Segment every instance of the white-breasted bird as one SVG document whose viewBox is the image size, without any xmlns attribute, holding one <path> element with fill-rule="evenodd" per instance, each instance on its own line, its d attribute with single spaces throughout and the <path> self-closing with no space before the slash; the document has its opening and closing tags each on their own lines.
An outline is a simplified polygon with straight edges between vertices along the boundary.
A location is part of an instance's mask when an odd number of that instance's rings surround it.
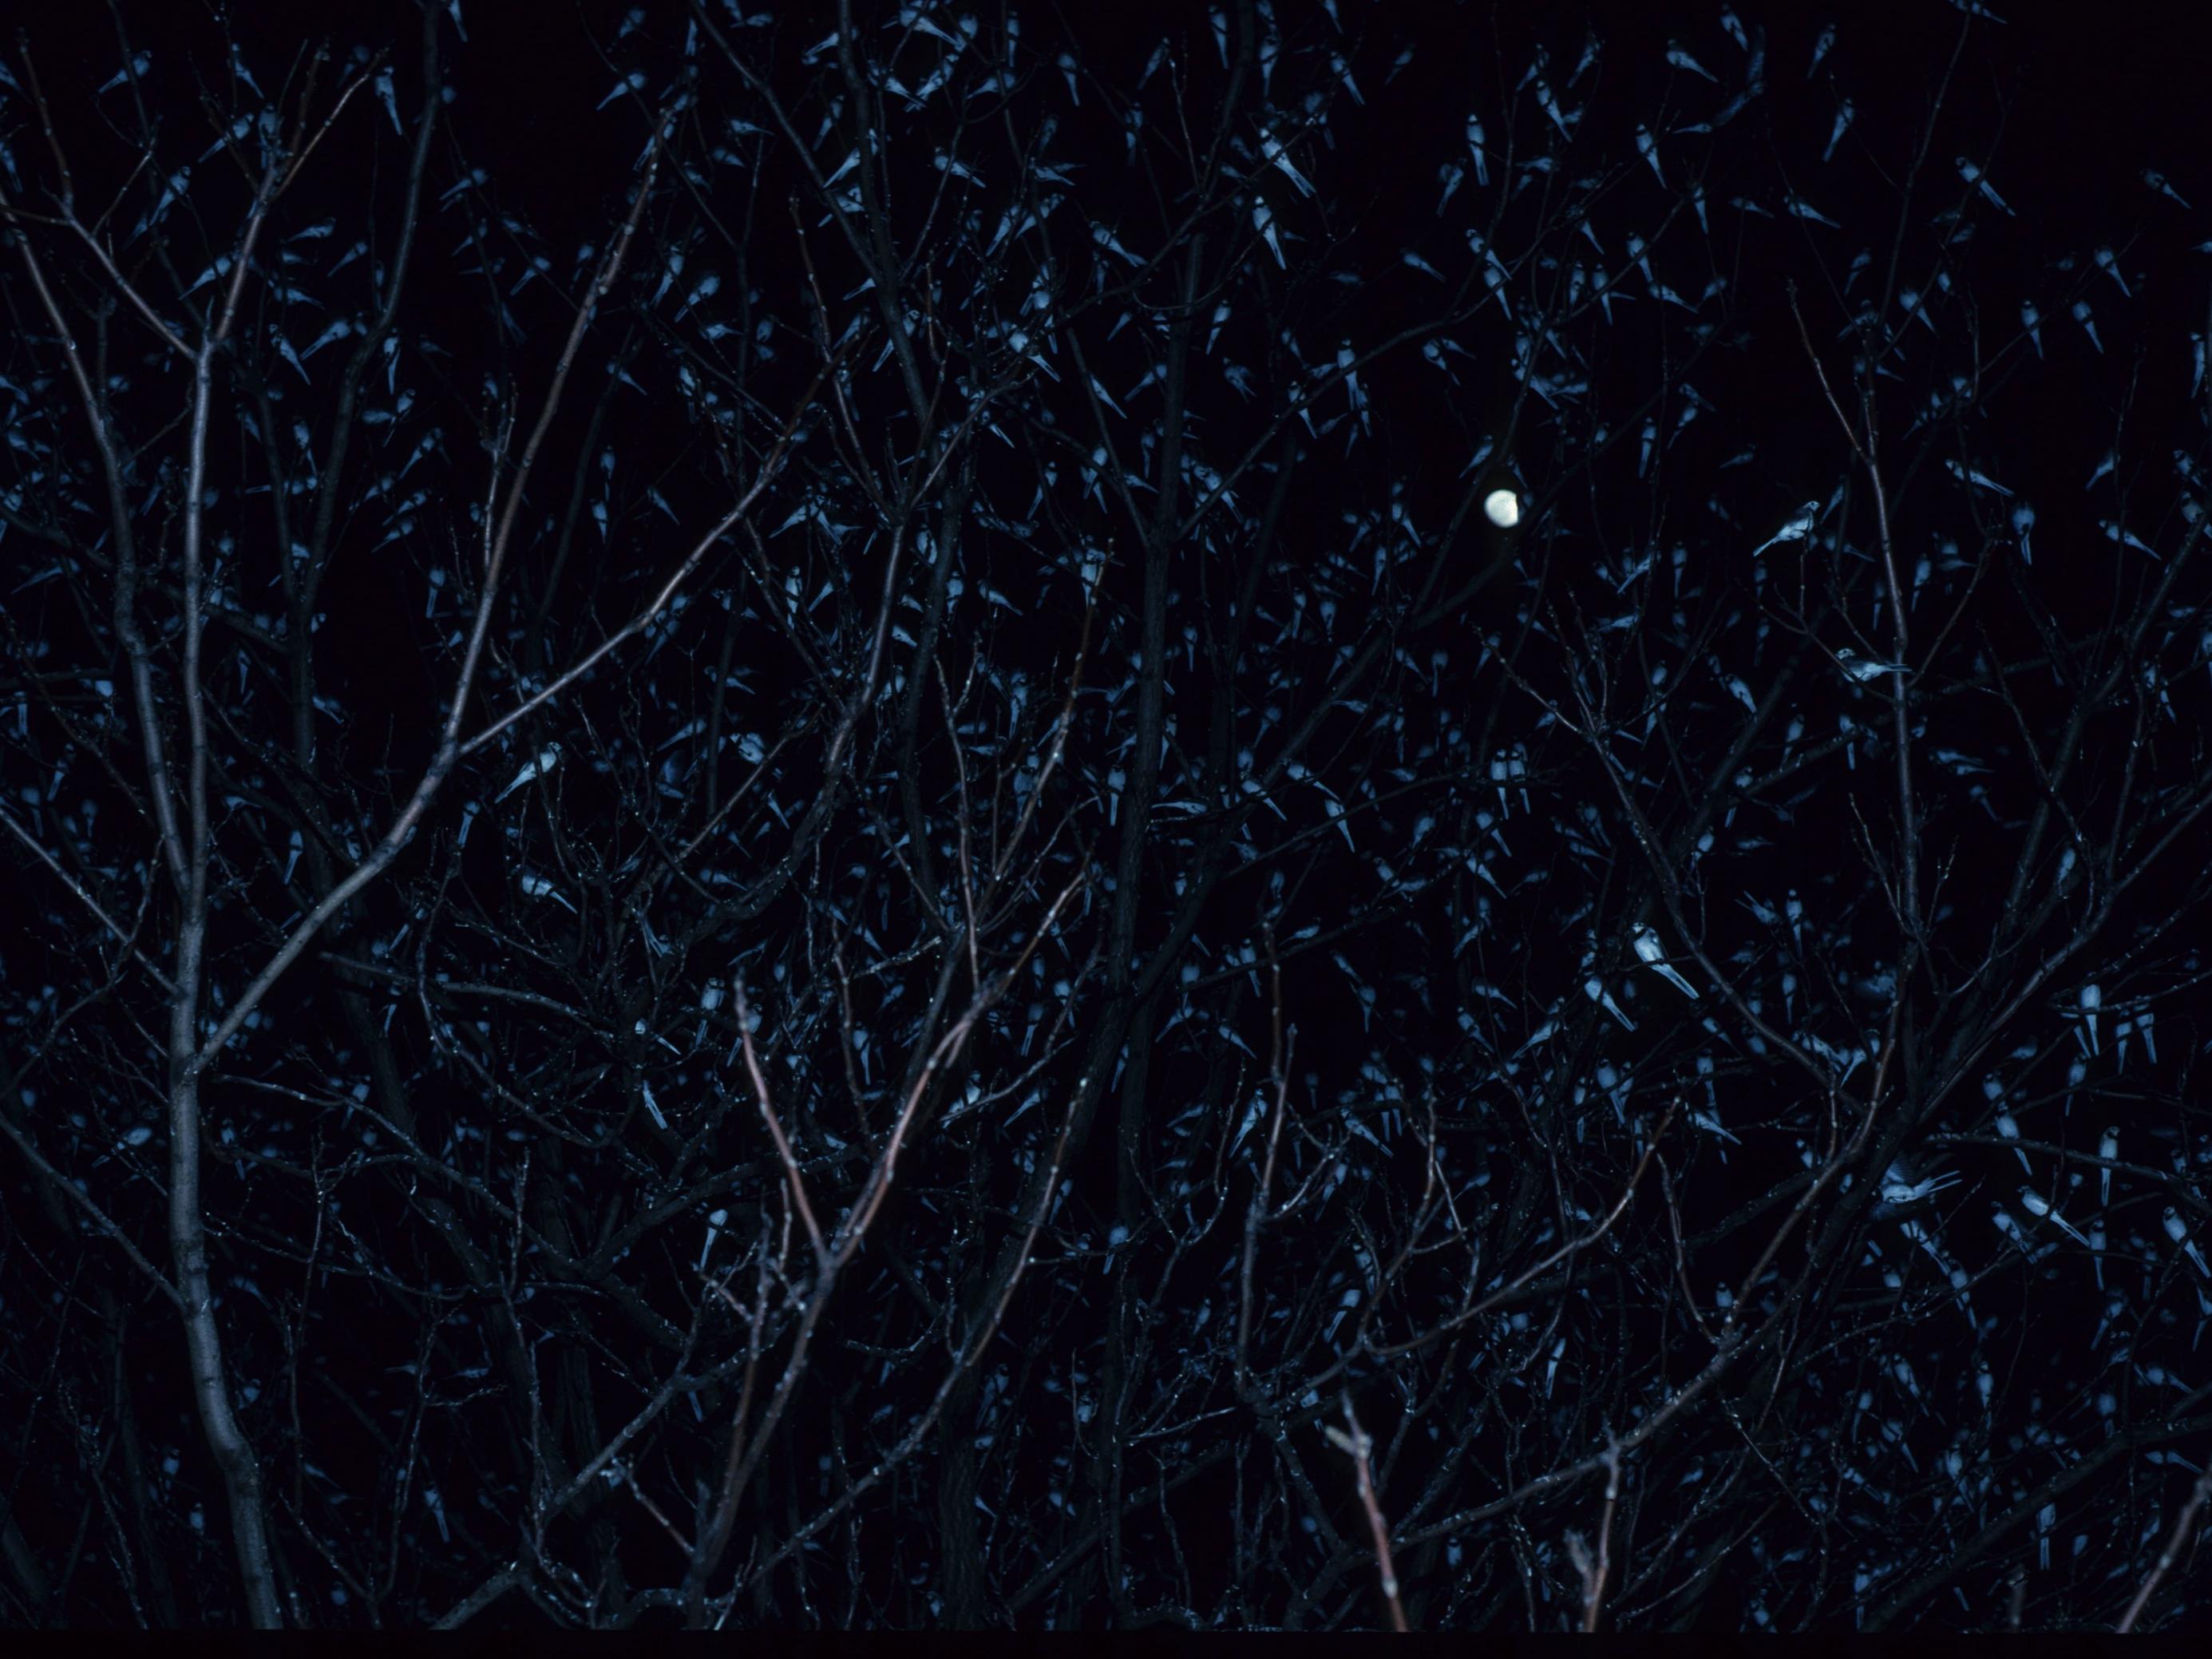
<svg viewBox="0 0 2212 1659">
<path fill-rule="evenodd" d="M 575 915 L 577 908 L 557 890 L 549 878 L 526 870 L 518 872 L 518 882 L 525 896 L 533 898 L 550 898 Z"/>
<path fill-rule="evenodd" d="M 1485 131 L 1479 117 L 1470 114 L 1467 121 L 1465 132 L 1479 185 L 1486 188 L 1488 182 Z"/>
<path fill-rule="evenodd" d="M 497 799 L 502 800 L 533 780 L 550 772 L 558 763 L 562 751 L 558 742 L 548 742 L 539 751 L 535 758 L 524 766 Z"/>
<path fill-rule="evenodd" d="M 1959 1182 L 1960 1177 L 1953 1172 L 1939 1172 L 1922 1177 L 1904 1158 L 1891 1162 L 1878 1188 L 1881 1204 L 1895 1211 L 1917 1206 Z"/>
<path fill-rule="evenodd" d="M 1740 1139 L 1724 1127 L 1715 1111 L 1709 1109 L 1693 1109 L 1689 1115 L 1691 1121 L 1698 1127 L 1731 1143 L 1741 1145 Z"/>
<path fill-rule="evenodd" d="M 1252 220 L 1255 229 L 1265 239 L 1279 265 L 1285 265 L 1271 209 L 1264 200 L 1255 200 L 1253 206 Z"/>
<path fill-rule="evenodd" d="M 1970 185 L 1977 186 L 1983 196 L 2001 211 L 2011 216 L 2013 211 L 1990 184 L 1981 168 L 1963 155 L 1956 158 L 1956 165 L 1962 179 Z"/>
<path fill-rule="evenodd" d="M 2023 1185 L 2019 1190 L 2019 1198 L 2024 1207 L 2039 1220 L 2046 1221 L 2087 1248 L 2088 1240 L 2063 1218 L 2051 1205 L 2032 1188 Z"/>
<path fill-rule="evenodd" d="M 2142 1040 L 2147 1054 L 2153 1063 L 2156 1063 L 2155 1050 L 2152 1037 L 2152 1028 L 2154 1023 L 2154 1012 L 2147 1006 L 2137 1011 L 2132 1022 L 2136 1035 Z M 2124 1066 L 2125 1030 L 2124 1026 L 2115 1032 L 2121 1039 L 2117 1063 Z"/>
<path fill-rule="evenodd" d="M 1699 993 L 1683 976 L 1666 962 L 1663 944 L 1655 932 L 1648 926 L 1638 924 L 1632 936 L 1633 949 L 1640 960 L 1690 999 L 1698 1000 Z"/>
<path fill-rule="evenodd" d="M 1626 1030 L 1632 1033 L 1637 1029 L 1635 1024 L 1621 1010 L 1599 978 L 1594 976 L 1586 980 L 1584 986 L 1585 994 L 1592 1001 L 1601 1003 Z"/>
<path fill-rule="evenodd" d="M 1820 504 L 1816 501 L 1807 501 L 1795 515 L 1764 543 L 1753 550 L 1753 556 L 1756 556 L 1778 542 L 1808 539 L 1818 519 Z"/>
<path fill-rule="evenodd" d="M 1665 61 L 1675 67 L 1697 75 L 1711 82 L 1717 82 L 1717 78 L 1677 43 L 1670 40 L 1665 54 Z"/>
<path fill-rule="evenodd" d="M 1831 24 L 1823 27 L 1817 35 L 1807 71 L 1807 79 L 1810 79 L 1833 46 L 1837 33 L 1834 26 Z"/>
<path fill-rule="evenodd" d="M 2111 1164 L 2118 1159 L 2118 1151 L 2116 1128 L 2108 1127 L 2104 1132 L 2099 1145 L 2098 1154 L 2104 1165 L 2100 1173 L 2100 1200 L 2101 1205 L 2108 1205 L 2112 1175 Z"/>
<path fill-rule="evenodd" d="M 1856 112 L 1853 101 L 1847 98 L 1842 100 L 1837 111 L 1829 140 L 1821 158 L 1824 164 L 1829 161 L 1837 145 L 1855 119 Z"/>
<path fill-rule="evenodd" d="M 2009 497 L 2013 491 L 1975 469 L 1963 466 L 1954 459 L 1946 459 L 1946 469 L 1963 483 L 2003 497 Z"/>
<path fill-rule="evenodd" d="M 1888 1202 L 1900 1204 L 1911 1203 L 1929 1198 L 1959 1183 L 1960 1178 L 1955 1173 L 1942 1170 L 1922 1177 L 1903 1160 L 1895 1160 L 1888 1166 L 1881 1191 L 1882 1198 Z"/>
<path fill-rule="evenodd" d="M 1865 658 L 1846 647 L 1840 648 L 1834 653 L 1837 665 L 1847 678 L 1857 684 L 1866 684 L 1884 677 L 1910 671 L 1900 665 Z"/>
<path fill-rule="evenodd" d="M 2142 180 L 2147 187 L 2173 200 L 2185 210 L 2190 204 L 2173 189 L 2165 175 L 2156 170 L 2146 169 L 2142 175 Z"/>
<path fill-rule="evenodd" d="M 2212 1277 L 2212 1269 L 2208 1269 L 2205 1258 L 2197 1245 L 2190 1237 L 2187 1227 L 2175 1207 L 2170 1205 L 2164 1208 L 2162 1219 L 2165 1231 L 2172 1242 L 2183 1249 L 2201 1275 Z"/>
<path fill-rule="evenodd" d="M 2101 343 L 2095 329 L 2092 308 L 2086 301 L 2078 301 L 2070 307 L 2070 313 L 2083 328 L 2090 339 L 2094 349 L 2101 356 Z"/>
</svg>

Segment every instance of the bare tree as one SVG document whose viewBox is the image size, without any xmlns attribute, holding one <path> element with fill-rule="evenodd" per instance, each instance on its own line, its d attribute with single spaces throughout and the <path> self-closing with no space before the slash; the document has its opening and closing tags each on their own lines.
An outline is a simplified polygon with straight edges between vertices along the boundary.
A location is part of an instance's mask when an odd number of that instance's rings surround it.
<svg viewBox="0 0 2212 1659">
<path fill-rule="evenodd" d="M 2203 1492 L 2207 1130 L 2191 1088 L 2206 884 L 2204 428 L 2202 279 L 2176 275 L 2197 181 L 2135 170 L 2059 238 L 1997 141 L 2017 60 L 1972 6 L 1881 51 L 1827 29 L 1536 21 L 1237 0 L 1139 41 L 1042 15 L 850 5 L 809 28 L 706 0 L 571 14 L 421 4 L 413 35 L 292 50 L 251 21 L 118 15 L 101 87 L 36 32 L 6 63 L 5 828 L 23 913 L 5 975 L 9 1394 L 21 1399 L 2 1578 L 21 1622 L 357 1624 L 1858 1628 L 2179 1621 Z M 563 75 L 493 89 L 525 34 Z"/>
</svg>

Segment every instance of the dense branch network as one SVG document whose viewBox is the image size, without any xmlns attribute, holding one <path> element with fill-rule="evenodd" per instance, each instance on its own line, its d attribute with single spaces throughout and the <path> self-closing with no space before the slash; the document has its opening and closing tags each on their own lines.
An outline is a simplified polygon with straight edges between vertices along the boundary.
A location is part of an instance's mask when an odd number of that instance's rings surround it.
<svg viewBox="0 0 2212 1659">
<path fill-rule="evenodd" d="M 2144 1624 L 2184 1618 L 2212 1400 L 2196 993 L 2207 908 L 2203 495 L 2205 295 L 2172 275 L 2192 210 L 2158 173 L 2063 246 L 2025 217 L 1966 69 L 2003 52 L 1971 7 L 1946 22 L 1911 119 L 1856 118 L 1852 43 L 1717 21 L 1697 39 L 1237 0 L 1140 41 L 1005 10 L 844 5 L 812 32 L 715 0 L 548 22 L 609 91 L 599 106 L 491 107 L 501 21 L 424 3 L 411 38 L 289 43 L 120 9 L 108 86 L 60 85 L 36 33 L 6 60 L 0 555 L 8 564 L 1 823 L 15 872 L 0 1086 L 14 1257 L 0 1365 L 21 1401 L 1 1582 L 21 1622 L 1621 1627 Z"/>
</svg>

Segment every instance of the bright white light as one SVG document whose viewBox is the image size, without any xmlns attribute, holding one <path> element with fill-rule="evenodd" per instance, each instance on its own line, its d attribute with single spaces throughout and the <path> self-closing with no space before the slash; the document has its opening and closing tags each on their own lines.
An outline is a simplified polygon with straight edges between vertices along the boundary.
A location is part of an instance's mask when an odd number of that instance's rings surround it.
<svg viewBox="0 0 2212 1659">
<path fill-rule="evenodd" d="M 1486 516 L 1492 524 L 1501 528 L 1511 528 L 1518 523 L 1520 516 L 1520 506 L 1516 494 L 1509 489 L 1500 489 L 1492 492 L 1485 498 L 1484 509 Z"/>
</svg>

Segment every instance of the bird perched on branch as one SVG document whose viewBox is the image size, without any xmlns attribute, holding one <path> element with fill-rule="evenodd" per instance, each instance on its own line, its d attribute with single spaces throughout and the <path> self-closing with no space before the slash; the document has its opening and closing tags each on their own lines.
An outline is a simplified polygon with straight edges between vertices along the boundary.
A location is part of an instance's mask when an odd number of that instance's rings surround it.
<svg viewBox="0 0 2212 1659">
<path fill-rule="evenodd" d="M 562 752 L 558 742 L 548 742 L 539 751 L 536 757 L 523 767 L 497 799 L 502 800 L 533 780 L 547 774 L 558 763 Z"/>
<path fill-rule="evenodd" d="M 1632 939 L 1634 951 L 1640 960 L 1690 999 L 1698 1000 L 1698 992 L 1678 971 L 1667 963 L 1663 944 L 1650 927 L 1640 924 L 1635 929 Z"/>
<path fill-rule="evenodd" d="M 1753 549 L 1752 556 L 1755 557 L 1778 542 L 1808 539 L 1818 520 L 1820 507 L 1818 501 L 1807 501 L 1795 515 L 1763 544 Z"/>
<path fill-rule="evenodd" d="M 1937 1194 L 1960 1183 L 1960 1177 L 1954 1173 L 1938 1172 L 1923 1176 L 1911 1162 L 1900 1157 L 1888 1165 L 1878 1190 L 1879 1203 L 1875 1212 L 1879 1220 L 1918 1212 L 1930 1206 Z"/>
</svg>

